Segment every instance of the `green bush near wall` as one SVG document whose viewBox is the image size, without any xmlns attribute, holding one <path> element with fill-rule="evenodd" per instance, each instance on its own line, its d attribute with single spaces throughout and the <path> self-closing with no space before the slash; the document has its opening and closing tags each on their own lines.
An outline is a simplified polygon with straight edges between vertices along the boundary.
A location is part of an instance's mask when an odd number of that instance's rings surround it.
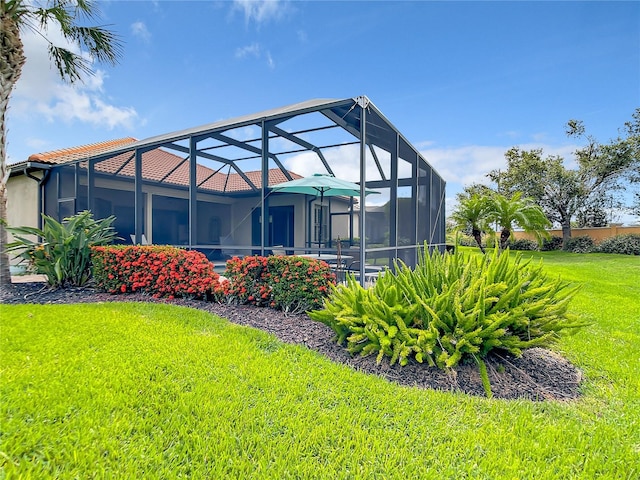
<svg viewBox="0 0 640 480">
<path fill-rule="evenodd" d="M 640 234 L 622 234 L 603 240 L 597 247 L 596 251 L 600 253 L 625 254 L 628 255 L 640 255 Z"/>
</svg>

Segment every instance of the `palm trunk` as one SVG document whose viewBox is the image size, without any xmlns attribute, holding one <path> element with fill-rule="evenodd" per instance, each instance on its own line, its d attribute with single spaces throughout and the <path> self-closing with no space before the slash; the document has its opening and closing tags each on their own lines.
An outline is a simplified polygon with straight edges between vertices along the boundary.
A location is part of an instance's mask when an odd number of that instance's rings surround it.
<svg viewBox="0 0 640 480">
<path fill-rule="evenodd" d="M 6 114 L 10 95 L 20 75 L 25 59 L 22 42 L 19 35 L 19 29 L 13 17 L 5 13 L 0 16 L 0 288 L 11 286 L 10 266 L 9 255 L 4 251 L 8 242 L 8 236 L 5 226 L 7 218 L 7 191 L 8 171 L 6 163 Z"/>
<path fill-rule="evenodd" d="M 472 229 L 472 235 L 476 241 L 480 249 L 483 254 L 485 253 L 485 250 L 483 246 L 482 247 L 482 242 L 481 231 L 476 229 Z"/>
<path fill-rule="evenodd" d="M 509 243 L 510 235 L 511 233 L 509 229 L 502 229 L 500 236 L 500 250 L 504 250 L 508 247 Z"/>
</svg>

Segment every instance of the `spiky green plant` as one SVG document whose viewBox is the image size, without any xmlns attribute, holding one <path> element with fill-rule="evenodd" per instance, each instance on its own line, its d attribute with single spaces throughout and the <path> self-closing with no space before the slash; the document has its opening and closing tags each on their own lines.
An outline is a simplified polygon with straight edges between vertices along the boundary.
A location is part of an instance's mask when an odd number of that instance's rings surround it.
<svg viewBox="0 0 640 480">
<path fill-rule="evenodd" d="M 533 266 L 518 254 L 512 262 L 508 255 L 495 248 L 490 256 L 468 256 L 458 250 L 453 254 L 435 251 L 430 255 L 425 245 L 424 254 L 414 271 L 401 262 L 395 263 L 395 271 L 386 271 L 371 288 L 364 289 L 351 276 L 345 285 L 338 285 L 326 301 L 324 310 L 311 311 L 310 317 L 327 325 L 335 331 L 338 343 L 346 342 L 349 352 L 364 355 L 377 354 L 378 364 L 386 355 L 392 364 L 406 365 L 412 356 L 418 362 L 445 369 L 454 367 L 461 361 L 472 360 L 480 364 L 480 371 L 486 373 L 482 361 L 492 350 L 503 350 L 519 357 L 524 349 L 536 346 L 548 346 L 559 338 L 560 333 L 573 331 L 587 324 L 568 312 L 568 306 L 578 287 L 571 287 L 559 278 L 551 280 L 542 270 L 542 265 Z"/>
<path fill-rule="evenodd" d="M 21 257 L 29 263 L 30 269 L 36 273 L 46 275 L 48 283 L 53 287 L 61 287 L 68 283 L 74 286 L 84 286 L 91 276 L 91 247 L 111 244 L 117 235 L 112 225 L 116 217 L 111 216 L 101 220 L 94 220 L 91 211 L 84 211 L 64 219 L 62 223 L 49 216 L 43 214 L 44 225 L 42 229 L 27 226 L 17 227 L 7 227 L 8 231 L 13 234 L 15 241 L 7 245 L 7 252 L 18 252 L 17 257 Z"/>
</svg>

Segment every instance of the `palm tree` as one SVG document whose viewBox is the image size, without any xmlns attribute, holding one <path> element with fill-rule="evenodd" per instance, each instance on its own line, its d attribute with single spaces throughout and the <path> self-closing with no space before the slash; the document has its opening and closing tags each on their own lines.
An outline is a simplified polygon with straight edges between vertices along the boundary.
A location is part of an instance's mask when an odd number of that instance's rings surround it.
<svg viewBox="0 0 640 480">
<path fill-rule="evenodd" d="M 5 250 L 8 238 L 5 227 L 7 215 L 6 206 L 7 197 L 6 186 L 8 172 L 6 164 L 6 134 L 5 119 L 10 95 L 19 78 L 26 59 L 24 53 L 20 32 L 29 29 L 43 36 L 49 44 L 49 55 L 63 80 L 73 83 L 81 79 L 82 74 L 92 74 L 92 59 L 105 63 L 115 64 L 121 53 L 122 47 L 119 38 L 109 30 L 98 26 L 84 26 L 81 22 L 96 18 L 98 12 L 92 0 L 50 0 L 44 3 L 25 0 L 0 0 L 0 243 L 0 287 L 10 285 L 9 257 Z M 45 33 L 50 25 L 59 29 L 66 40 L 80 47 L 82 51 L 91 55 L 89 59 L 66 48 L 55 45 L 45 37 Z"/>
<path fill-rule="evenodd" d="M 488 229 L 487 216 L 490 206 L 489 197 L 483 195 L 473 194 L 469 196 L 458 196 L 458 204 L 451 217 L 457 228 L 462 230 L 469 231 L 477 243 L 482 252 L 486 253 L 482 244 L 482 233 Z"/>
<path fill-rule="evenodd" d="M 534 234 L 538 242 L 541 243 L 543 238 L 550 237 L 545 228 L 551 227 L 551 223 L 547 218 L 541 208 L 530 198 L 522 198 L 522 192 L 517 192 L 510 198 L 497 194 L 492 195 L 489 202 L 489 208 L 487 212 L 487 220 L 490 222 L 495 222 L 501 227 L 500 240 L 500 249 L 506 249 L 507 248 L 514 224 L 521 228 L 526 232 Z"/>
</svg>

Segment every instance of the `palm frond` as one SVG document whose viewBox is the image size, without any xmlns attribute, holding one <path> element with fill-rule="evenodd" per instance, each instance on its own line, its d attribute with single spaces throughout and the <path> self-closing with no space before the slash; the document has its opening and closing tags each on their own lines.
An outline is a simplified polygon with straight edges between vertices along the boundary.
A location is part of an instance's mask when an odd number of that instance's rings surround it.
<svg viewBox="0 0 640 480">
<path fill-rule="evenodd" d="M 53 0 L 45 6 L 31 5 L 26 2 L 18 0 L 9 0 L 2 3 L 4 7 L 14 12 L 14 17 L 21 28 L 29 28 L 43 37 L 49 44 L 48 50 L 51 58 L 57 70 L 62 78 L 72 83 L 82 79 L 85 74 L 90 75 L 94 74 L 93 60 L 103 63 L 116 64 L 123 51 L 123 45 L 119 36 L 104 26 L 88 26 L 79 24 L 79 20 L 94 19 L 99 13 L 95 2 L 88 0 Z M 46 35 L 47 29 L 53 27 L 59 28 L 64 38 L 70 42 L 78 46 L 78 51 L 67 46 L 59 46 L 50 41 Z"/>
</svg>

